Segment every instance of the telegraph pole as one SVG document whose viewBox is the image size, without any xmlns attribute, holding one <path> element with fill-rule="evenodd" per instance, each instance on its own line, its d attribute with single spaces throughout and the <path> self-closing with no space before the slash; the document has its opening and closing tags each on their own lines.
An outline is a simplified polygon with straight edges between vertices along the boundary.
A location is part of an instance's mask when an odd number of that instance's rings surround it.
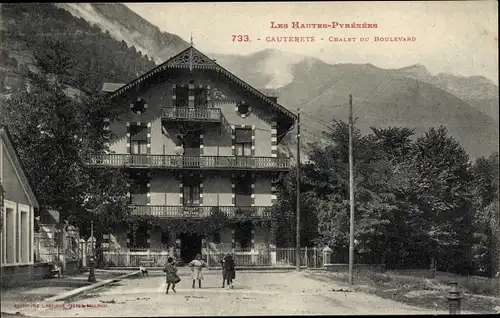
<svg viewBox="0 0 500 318">
<path fill-rule="evenodd" d="M 297 124 L 297 152 L 296 175 L 296 196 L 297 194 L 296 201 L 296 263 L 297 271 L 300 271 L 300 108 L 298 109 Z"/>
<path fill-rule="evenodd" d="M 350 193 L 350 224 L 349 247 L 349 271 L 348 275 L 349 284 L 352 285 L 353 283 L 353 275 L 354 253 L 354 186 L 353 163 L 353 116 L 352 93 L 349 96 L 349 171 Z"/>
</svg>

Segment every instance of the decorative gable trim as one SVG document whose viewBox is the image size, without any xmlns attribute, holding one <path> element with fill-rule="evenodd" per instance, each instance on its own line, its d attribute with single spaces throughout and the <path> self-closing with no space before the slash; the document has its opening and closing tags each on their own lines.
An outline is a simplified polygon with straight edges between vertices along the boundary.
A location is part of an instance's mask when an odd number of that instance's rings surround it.
<svg viewBox="0 0 500 318">
<path fill-rule="evenodd" d="M 131 82 L 121 87 L 109 95 L 111 99 L 125 92 L 141 83 L 145 80 L 158 73 L 170 68 L 201 69 L 213 70 L 218 72 L 225 76 L 235 83 L 239 85 L 275 109 L 284 114 L 294 121 L 297 119 L 297 116 L 265 95 L 230 72 L 196 49 L 192 46 L 190 46 L 165 62 L 142 75 Z"/>
</svg>

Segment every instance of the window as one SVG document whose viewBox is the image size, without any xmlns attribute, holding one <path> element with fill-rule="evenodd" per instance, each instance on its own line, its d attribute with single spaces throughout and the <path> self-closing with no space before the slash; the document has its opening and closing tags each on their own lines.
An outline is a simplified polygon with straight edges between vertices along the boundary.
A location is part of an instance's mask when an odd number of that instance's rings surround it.
<svg viewBox="0 0 500 318">
<path fill-rule="evenodd" d="M 252 129 L 237 128 L 235 132 L 235 142 L 236 156 L 251 156 L 252 154 Z"/>
<path fill-rule="evenodd" d="M 199 199 L 200 193 L 199 182 L 198 178 L 195 177 L 190 175 L 185 175 L 183 179 L 183 205 L 188 206 L 198 206 L 200 202 Z"/>
<path fill-rule="evenodd" d="M 147 126 L 144 126 L 134 125 L 130 127 L 131 132 L 130 143 L 130 150 L 132 154 L 146 154 L 147 152 Z"/>
<path fill-rule="evenodd" d="M 252 183 L 251 174 L 247 174 L 240 177 L 236 180 L 235 185 L 235 205 L 242 207 L 247 207 L 251 206 L 252 202 L 251 196 L 252 194 L 252 186 L 251 188 Z"/>
<path fill-rule="evenodd" d="M 131 198 L 131 204 L 138 205 L 146 205 L 148 202 L 148 197 L 147 195 L 149 191 L 148 185 L 149 181 L 145 177 L 139 176 L 133 178 L 131 185 L 130 193 L 131 195 L 130 200 Z"/>
<path fill-rule="evenodd" d="M 29 256 L 30 254 L 29 247 L 31 244 L 31 242 L 28 242 L 29 236 L 30 226 L 29 228 L 28 212 L 24 211 L 21 211 L 20 237 L 21 239 L 21 263 L 25 263 L 29 262 Z"/>
<path fill-rule="evenodd" d="M 250 113 L 250 108 L 248 104 L 245 102 L 240 102 L 238 106 L 237 107 L 237 112 L 241 115 L 248 115 L 249 111 Z"/>
<path fill-rule="evenodd" d="M 138 97 L 131 105 L 131 108 L 134 113 L 136 113 L 140 114 L 146 110 L 147 106 L 146 101 L 142 98 Z"/>
<path fill-rule="evenodd" d="M 207 89 L 205 88 L 195 88 L 194 91 L 195 103 L 195 107 L 206 107 L 207 105 Z"/>
<path fill-rule="evenodd" d="M 189 88 L 187 87 L 182 87 L 178 86 L 180 87 L 176 87 L 176 93 L 175 91 L 176 99 L 176 107 L 188 107 L 189 105 Z"/>
<path fill-rule="evenodd" d="M 200 133 L 197 131 L 192 131 L 183 138 L 183 141 L 184 155 L 189 156 L 199 156 L 200 154 Z"/>
<path fill-rule="evenodd" d="M 14 209 L 6 208 L 5 232 L 6 240 L 4 244 L 4 248 L 6 249 L 6 256 L 5 263 L 10 264 L 15 263 L 16 248 L 15 231 L 16 233 L 15 224 L 15 214 Z"/>
</svg>

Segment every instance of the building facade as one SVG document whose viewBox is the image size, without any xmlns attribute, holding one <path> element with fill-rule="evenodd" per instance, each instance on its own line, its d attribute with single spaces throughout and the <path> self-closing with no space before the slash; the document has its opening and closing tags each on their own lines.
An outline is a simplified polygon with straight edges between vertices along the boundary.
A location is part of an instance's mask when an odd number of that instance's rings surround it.
<svg viewBox="0 0 500 318">
<path fill-rule="evenodd" d="M 1 259 L 1 269 L 2 285 L 7 285 L 15 281 L 21 281 L 29 279 L 33 276 L 33 264 L 34 217 L 35 209 L 38 208 L 38 203 L 28 182 L 26 175 L 9 136 L 7 128 L 0 125 L 0 180 L 2 190 L 0 208 L 1 206 L 1 231 L 0 235 Z"/>
<path fill-rule="evenodd" d="M 141 224 L 114 230 L 110 237 L 110 246 L 178 250 L 182 259 L 187 262 L 204 248 L 211 248 L 219 251 L 231 249 L 250 250 L 272 244 L 268 227 L 260 226 L 271 219 L 271 208 L 276 198 L 274 184 L 278 177 L 290 170 L 290 159 L 278 155 L 278 143 L 292 129 L 296 119 L 295 115 L 277 103 L 277 98 L 265 95 L 224 69 L 213 60 L 191 46 L 177 55 L 126 85 L 107 83 L 103 88 L 114 105 L 128 109 L 116 120 L 106 123 L 105 130 L 109 132 L 109 153 L 94 155 L 90 161 L 91 166 L 126 168 L 131 176 L 129 199 L 133 216 L 154 216 L 168 224 L 193 221 L 218 215 L 223 215 L 228 224 L 212 233 L 195 233 L 182 231 L 182 227 Z"/>
</svg>

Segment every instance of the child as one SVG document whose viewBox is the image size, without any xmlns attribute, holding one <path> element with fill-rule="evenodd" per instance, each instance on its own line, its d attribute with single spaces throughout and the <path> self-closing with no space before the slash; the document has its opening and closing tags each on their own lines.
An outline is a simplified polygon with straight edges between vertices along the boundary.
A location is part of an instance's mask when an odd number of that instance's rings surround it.
<svg viewBox="0 0 500 318">
<path fill-rule="evenodd" d="M 222 287 L 224 288 L 225 287 L 225 283 L 227 280 L 228 287 L 232 289 L 233 289 L 233 279 L 235 279 L 235 264 L 234 260 L 231 255 L 231 254 L 228 253 L 224 258 L 222 262 L 223 270 L 223 283 Z"/>
<path fill-rule="evenodd" d="M 189 263 L 189 267 L 191 268 L 192 274 L 192 281 L 193 279 L 192 286 L 193 290 L 195 287 L 195 281 L 198 280 L 198 284 L 200 289 L 201 287 L 201 280 L 203 279 L 202 270 L 203 267 L 207 267 L 205 261 L 201 259 L 201 255 L 197 254 L 194 260 Z"/>
<path fill-rule="evenodd" d="M 177 274 L 177 269 L 175 265 L 174 259 L 172 257 L 168 257 L 167 262 L 163 270 L 166 274 L 166 284 L 167 282 L 166 294 L 168 294 L 170 286 L 171 284 L 172 286 L 172 291 L 176 294 L 175 285 L 180 282 L 180 278 Z"/>
</svg>

